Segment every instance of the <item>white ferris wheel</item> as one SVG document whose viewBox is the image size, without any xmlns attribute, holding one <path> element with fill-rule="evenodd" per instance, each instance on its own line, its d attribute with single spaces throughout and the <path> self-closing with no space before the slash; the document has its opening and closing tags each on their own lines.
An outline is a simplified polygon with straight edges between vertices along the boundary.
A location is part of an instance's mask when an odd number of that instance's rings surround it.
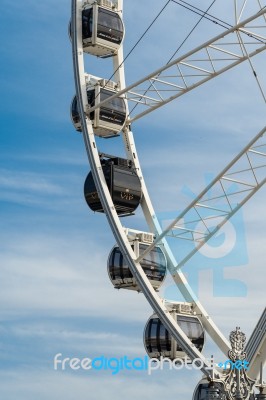
<svg viewBox="0 0 266 400">
<path fill-rule="evenodd" d="M 76 94 L 71 105 L 72 120 L 76 129 L 82 133 L 91 169 L 85 181 L 84 192 L 87 204 L 93 211 L 105 214 L 117 244 L 111 251 L 108 261 L 108 274 L 115 288 L 122 288 L 142 292 L 154 311 L 145 328 L 144 345 L 149 356 L 155 358 L 166 357 L 172 359 L 188 357 L 191 363 L 195 363 L 205 376 L 194 392 L 194 400 L 222 399 L 255 399 L 255 385 L 259 389 L 258 400 L 266 399 L 261 371 L 266 357 L 266 312 L 263 313 L 246 346 L 244 336 L 238 329 L 231 334 L 230 343 L 219 329 L 197 297 L 183 273 L 182 268 L 219 230 L 266 182 L 266 149 L 265 126 L 246 144 L 239 153 L 165 229 L 161 227 L 153 207 L 142 172 L 133 135 L 135 121 L 180 97 L 244 62 L 250 65 L 260 92 L 266 103 L 264 88 L 253 67 L 253 58 L 266 50 L 266 6 L 264 0 L 232 0 L 234 12 L 234 24 L 230 24 L 212 15 L 209 9 L 204 11 L 186 2 L 180 1 L 195 10 L 199 16 L 220 24 L 223 29 L 220 34 L 180 56 L 174 58 L 169 62 L 133 84 L 126 86 L 124 64 L 123 41 L 125 33 L 123 18 L 123 0 L 72 0 L 72 12 L 70 30 L 73 52 L 73 59 Z M 235 360 L 242 359 L 244 353 L 250 364 L 248 376 L 245 371 L 236 373 L 211 366 L 202 352 L 206 331 L 223 353 Z M 100 57 L 103 66 L 106 58 L 113 58 L 113 77 L 106 76 L 98 77 L 85 70 L 85 60 L 89 57 Z M 158 290 L 166 276 L 167 271 L 184 298 L 184 302 L 167 302 L 159 296 Z M 117 146 L 124 146 L 125 157 L 98 152 L 97 142 L 98 138 L 116 140 Z M 148 227 L 145 232 L 123 226 L 123 217 L 133 215 L 138 206 Z M 177 262 L 168 243 L 168 237 L 177 241 L 191 241 L 195 246 Z"/>
</svg>

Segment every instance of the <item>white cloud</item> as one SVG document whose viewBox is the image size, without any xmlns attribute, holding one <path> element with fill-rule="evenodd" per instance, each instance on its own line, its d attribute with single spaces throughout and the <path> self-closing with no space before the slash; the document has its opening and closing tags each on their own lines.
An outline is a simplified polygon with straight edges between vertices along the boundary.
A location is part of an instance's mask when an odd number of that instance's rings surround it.
<svg viewBox="0 0 266 400">
<path fill-rule="evenodd" d="M 51 151 L 49 154 L 39 152 L 34 154 L 26 152 L 22 154 L 15 155 L 12 153 L 6 153 L 2 156 L 5 161 L 12 161 L 14 162 L 19 161 L 22 163 L 33 163 L 36 165 L 41 165 L 46 164 L 50 166 L 52 165 L 67 166 L 71 168 L 76 167 L 88 167 L 88 162 L 86 158 L 82 156 L 81 152 L 74 153 L 74 152 L 69 150 L 65 148 L 65 149 L 61 150 L 60 154 Z M 73 134 L 77 139 L 79 141 L 83 144 L 82 140 L 82 136 L 78 133 L 77 134 L 73 127 Z M 13 171 L 3 170 L 2 173 L 10 173 Z"/>
<path fill-rule="evenodd" d="M 52 183 L 45 177 L 40 176 L 40 174 L 29 172 L 17 172 L 5 170 L 0 170 L 0 186 L 3 189 L 11 189 L 17 191 L 15 192 L 22 191 L 29 191 L 42 193 L 48 195 L 55 195 L 62 194 L 62 190 L 59 186 Z"/>
<path fill-rule="evenodd" d="M 45 209 L 62 209 L 70 204 L 77 210 L 79 207 L 79 201 L 83 196 L 82 183 L 79 183 L 81 179 L 80 174 L 72 172 L 42 172 L 43 168 L 38 172 L 33 172 L 30 167 L 26 167 L 24 170 L 4 169 L 0 169 L 0 186 L 1 190 L 0 199 L 2 201 L 29 206 L 38 206 Z M 35 165 L 36 170 L 38 170 L 38 162 Z"/>
<path fill-rule="evenodd" d="M 80 236 L 76 237 L 71 234 L 60 239 L 54 236 L 49 238 L 37 234 L 24 237 L 16 236 L 12 244 L 8 244 L 8 248 L 2 258 L 1 267 L 1 290 L 0 297 L 5 310 L 26 310 L 36 313 L 40 310 L 50 310 L 51 313 L 61 311 L 66 314 L 73 315 L 78 314 L 96 316 L 106 316 L 106 307 L 108 307 L 108 317 L 114 317 L 118 314 L 124 315 L 125 320 L 145 320 L 150 314 L 149 308 L 142 297 L 136 293 L 115 290 L 109 280 L 106 266 L 108 254 L 108 245 L 103 247 L 99 245 L 97 238 L 88 242 Z"/>
</svg>

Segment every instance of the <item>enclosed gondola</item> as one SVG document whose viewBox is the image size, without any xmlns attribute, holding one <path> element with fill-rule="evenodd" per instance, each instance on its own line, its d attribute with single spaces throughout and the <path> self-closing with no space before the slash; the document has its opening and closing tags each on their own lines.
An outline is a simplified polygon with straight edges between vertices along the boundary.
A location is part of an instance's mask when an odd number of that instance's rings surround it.
<svg viewBox="0 0 266 400">
<path fill-rule="evenodd" d="M 114 3 L 108 0 L 96 0 L 91 1 L 87 1 L 84 6 L 82 13 L 82 36 L 84 52 L 97 56 L 103 57 L 115 55 L 120 47 L 124 37 L 124 25 L 120 16 L 115 7 Z"/>
<path fill-rule="evenodd" d="M 144 332 L 144 344 L 146 351 L 150 358 L 155 358 L 160 359 L 160 357 L 167 358 L 172 360 L 179 359 L 184 359 L 186 355 L 179 343 L 173 339 L 156 314 L 153 314 L 147 322 Z M 192 306 L 190 303 L 171 303 L 167 305 L 170 313 L 180 327 L 199 351 L 201 352 L 204 346 L 205 338 L 204 330 L 202 324 L 197 316 L 193 315 Z"/>
<path fill-rule="evenodd" d="M 115 288 L 120 289 L 122 288 L 127 289 L 140 291 L 136 279 L 134 278 L 124 257 L 118 246 L 115 246 L 110 253 L 107 266 L 110 279 Z M 142 268 L 153 287 L 156 291 L 161 286 L 166 276 L 167 266 L 166 258 L 162 250 L 159 246 L 155 246 L 140 262 Z M 132 247 L 137 257 L 140 255 L 146 250 L 150 243 L 142 243 L 137 237 L 132 243 Z M 149 236 L 154 237 L 150 233 Z"/>
<path fill-rule="evenodd" d="M 105 180 L 118 215 L 128 215 L 133 214 L 136 209 L 139 205 L 141 200 L 142 194 L 140 179 L 136 173 L 131 161 L 129 160 L 117 157 L 101 154 L 101 163 Z M 94 212 L 104 212 L 91 171 L 85 180 L 84 189 L 84 193 L 87 204 Z"/>
<path fill-rule="evenodd" d="M 87 85 L 87 95 L 89 108 L 99 105 L 102 101 L 107 100 L 107 102 L 90 113 L 89 118 L 91 119 L 95 135 L 106 138 L 117 135 L 122 129 L 126 120 L 126 106 L 124 98 L 120 97 L 116 97 L 112 99 L 108 100 L 111 96 L 115 95 L 117 92 L 115 88 L 116 84 L 113 82 L 109 82 L 105 80 L 100 80 L 95 83 Z M 71 118 L 76 130 L 80 132 L 82 131 L 79 110 L 76 96 L 72 99 L 71 110 Z"/>
<path fill-rule="evenodd" d="M 220 382 L 212 382 L 208 381 L 205 377 L 199 383 L 194 392 L 192 399 L 195 400 L 207 400 L 211 399 L 211 400 L 215 399 L 220 400 L 226 400 L 226 396 L 224 392 L 223 384 Z"/>
</svg>

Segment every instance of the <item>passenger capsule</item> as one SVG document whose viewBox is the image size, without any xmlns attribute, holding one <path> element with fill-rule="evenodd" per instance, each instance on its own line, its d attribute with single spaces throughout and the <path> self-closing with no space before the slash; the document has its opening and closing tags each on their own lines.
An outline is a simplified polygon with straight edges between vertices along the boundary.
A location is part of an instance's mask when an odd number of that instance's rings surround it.
<svg viewBox="0 0 266 400">
<path fill-rule="evenodd" d="M 100 107 L 90 113 L 90 117 L 95 135 L 106 138 L 117 135 L 122 129 L 125 123 L 126 117 L 126 107 L 125 100 L 121 97 L 117 97 L 108 101 Z M 114 95 L 117 91 L 104 88 L 98 84 L 87 90 L 88 103 L 90 107 L 92 107 L 109 98 Z M 81 132 L 81 124 L 79 111 L 76 96 L 72 99 L 71 110 L 71 118 L 76 130 Z"/>
<path fill-rule="evenodd" d="M 144 344 L 146 351 L 150 358 L 156 358 L 160 359 L 160 357 L 172 359 L 183 359 L 187 356 L 179 344 L 173 339 L 156 314 L 153 314 L 147 323 L 144 332 Z M 177 323 L 184 332 L 199 351 L 202 351 L 204 344 L 205 338 L 203 326 L 198 318 L 192 314 L 178 312 L 175 306 L 171 305 L 169 312 L 175 318 Z"/>
<path fill-rule="evenodd" d="M 218 382 L 214 382 L 210 384 L 210 382 L 205 378 L 203 378 L 198 385 L 195 390 L 192 399 L 195 400 L 204 400 L 213 399 L 222 400 L 226 400 L 226 396 L 225 396 L 222 383 Z"/>
<path fill-rule="evenodd" d="M 140 180 L 134 169 L 131 161 L 117 157 L 103 158 L 101 160 L 102 167 L 106 182 L 107 185 L 116 210 L 119 215 L 129 215 L 133 213 L 140 203 L 142 195 L 141 185 Z M 87 204 L 94 212 L 104 212 L 93 178 L 91 171 L 85 180 L 84 189 L 84 193 Z"/>
<path fill-rule="evenodd" d="M 112 250 L 109 256 L 107 265 L 109 277 L 115 288 L 120 289 L 122 288 L 127 289 L 140 291 L 138 285 L 129 268 L 123 255 L 118 246 L 115 246 Z M 140 262 L 142 268 L 155 290 L 160 287 L 166 276 L 166 267 L 167 267 L 165 255 L 159 246 L 155 246 Z M 137 242 L 132 246 L 136 253 L 136 249 L 134 247 L 138 246 L 138 254 L 142 254 L 148 246 L 148 244 L 140 243 Z"/>
<path fill-rule="evenodd" d="M 103 57 L 115 55 L 120 47 L 124 37 L 124 26 L 120 15 L 114 10 L 114 6 L 112 2 L 107 0 L 98 0 L 96 4 L 95 0 L 92 4 L 86 4 L 82 12 L 82 35 L 84 52 L 97 56 Z"/>
</svg>

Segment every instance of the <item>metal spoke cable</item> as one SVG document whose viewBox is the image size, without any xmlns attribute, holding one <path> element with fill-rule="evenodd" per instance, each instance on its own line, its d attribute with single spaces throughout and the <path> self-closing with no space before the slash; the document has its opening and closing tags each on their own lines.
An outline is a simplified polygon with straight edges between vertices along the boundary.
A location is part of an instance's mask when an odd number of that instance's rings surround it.
<svg viewBox="0 0 266 400">
<path fill-rule="evenodd" d="M 196 7 L 182 0 L 170 0 L 174 3 L 195 13 L 199 15 L 203 15 L 204 18 L 226 29 L 229 29 L 233 27 L 233 25 L 212 15 L 207 12 Z M 264 41 L 255 36 L 251 33 L 243 32 L 244 33 L 248 36 L 253 38 L 258 41 L 262 43 L 264 43 Z M 266 8 L 266 6 L 261 7 L 261 3 L 260 6 L 261 10 Z M 180 4 L 183 3 L 185 4 Z"/>
<path fill-rule="evenodd" d="M 168 61 L 167 64 L 170 63 L 175 56 L 185 43 L 191 35 L 193 32 L 197 27 L 205 16 L 206 14 L 207 16 L 208 12 L 214 4 L 215 4 L 216 0 L 213 0 L 213 1 L 204 13 L 200 18 L 198 21 L 190 31 L 188 34 L 171 57 Z"/>
<path fill-rule="evenodd" d="M 167 63 L 168 65 L 183 46 L 200 23 L 204 17 L 205 14 L 209 11 L 216 1 L 217 0 L 213 0 L 213 1 L 211 4 L 200 18 L 198 21 L 190 31 L 182 42 L 177 49 L 170 58 Z M 152 83 L 145 91 L 143 95 L 144 96 L 145 96 L 152 86 Z M 135 110 L 138 105 L 138 103 L 134 105 L 130 112 L 131 113 Z M 159 74 L 158 76 L 160 76 Z"/>
<path fill-rule="evenodd" d="M 206 11 L 202 10 L 183 0 L 171 0 L 172 2 L 193 12 L 200 16 L 199 20 L 191 30 L 172 56 L 171 57 L 166 64 L 167 65 L 170 63 L 181 48 L 188 39 L 199 24 L 203 20 L 201 19 L 206 19 L 226 29 L 229 29 L 233 27 L 233 25 L 227 22 L 220 19 L 209 13 L 210 8 L 213 6 L 216 0 L 213 1 Z M 252 65 L 252 69 L 254 75 L 256 79 L 260 90 L 265 101 L 265 95 L 256 73 Z M 248 32 L 243 32 L 243 34 L 253 38 L 259 42 L 264 43 L 264 41 Z M 152 86 L 152 83 L 145 91 L 142 96 L 141 99 L 148 93 Z M 130 114 L 138 107 L 139 103 L 136 103 L 130 111 Z M 250 57 L 247 57 L 251 65 Z M 261 9 L 265 8 L 260 4 Z"/>
<path fill-rule="evenodd" d="M 105 84 L 104 87 L 105 88 L 106 86 L 114 76 L 120 68 L 125 62 L 139 44 L 143 39 L 150 29 L 161 15 L 171 1 L 172 0 L 168 0 L 150 24 L 144 32 L 131 49 L 123 60 L 115 70 L 111 76 L 109 78 Z M 99 95 L 99 94 L 95 97 L 97 98 Z"/>
<path fill-rule="evenodd" d="M 181 3 L 183 3 L 192 8 L 193 8 L 201 13 L 203 13 L 207 15 L 208 17 L 212 17 L 211 18 L 229 26 L 230 27 L 232 27 L 232 25 L 231 25 L 225 21 L 213 15 L 208 13 L 209 8 L 206 12 L 205 12 L 199 8 L 183 0 L 177 0 Z M 182 5 L 176 2 L 178 1 L 173 0 L 171 0 L 177 4 Z"/>
<path fill-rule="evenodd" d="M 237 32 L 238 37 L 241 44 L 243 54 L 246 56 L 256 81 L 262 96 L 265 103 L 266 103 L 266 96 L 263 89 L 262 85 L 256 72 L 253 64 L 250 58 L 247 50 L 245 45 L 239 32 Z"/>
<path fill-rule="evenodd" d="M 228 29 L 229 27 L 233 27 L 230 24 L 211 15 L 206 12 L 206 13 L 202 10 L 188 3 L 180 1 L 181 0 L 170 0 L 174 3 L 198 15 L 202 16 L 206 19 L 226 29 Z M 184 3 L 186 4 L 181 4 Z"/>
</svg>

